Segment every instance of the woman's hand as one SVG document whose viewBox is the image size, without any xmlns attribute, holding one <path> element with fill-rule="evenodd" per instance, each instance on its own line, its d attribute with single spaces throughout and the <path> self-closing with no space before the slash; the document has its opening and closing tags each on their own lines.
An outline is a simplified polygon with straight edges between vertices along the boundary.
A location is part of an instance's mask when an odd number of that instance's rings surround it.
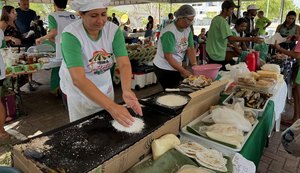
<svg viewBox="0 0 300 173">
<path fill-rule="evenodd" d="M 251 41 L 252 39 L 252 42 L 257 43 L 259 44 L 263 42 L 263 39 L 259 37 L 252 37 Z"/>
<path fill-rule="evenodd" d="M 272 46 L 277 50 L 281 48 L 282 47 L 278 44 L 277 43 L 276 41 L 275 44 Z"/>
<path fill-rule="evenodd" d="M 128 127 L 132 125 L 134 121 L 134 119 L 125 107 L 121 105 L 115 104 L 114 104 L 111 109 L 107 109 L 107 110 L 113 118 L 115 120 L 121 124 L 126 127 Z"/>
<path fill-rule="evenodd" d="M 131 90 L 127 90 L 129 91 L 123 91 L 122 98 L 123 96 L 123 99 L 127 106 L 129 106 L 136 114 L 141 116 L 143 115 L 141 105 L 140 105 L 136 96 Z"/>
<path fill-rule="evenodd" d="M 189 71 L 187 70 L 185 70 L 182 74 L 181 72 L 181 76 L 185 78 L 189 77 L 189 76 L 193 74 Z"/>
<path fill-rule="evenodd" d="M 287 37 L 287 40 L 293 41 L 297 41 L 299 39 L 300 35 L 294 35 L 296 34 L 292 35 L 291 35 Z"/>
<path fill-rule="evenodd" d="M 42 37 L 39 38 L 35 40 L 35 41 L 37 45 L 38 45 L 42 44 L 45 39 Z"/>
<path fill-rule="evenodd" d="M 16 45 L 21 45 L 21 40 L 17 38 L 13 37 L 11 37 L 10 40 Z"/>
</svg>

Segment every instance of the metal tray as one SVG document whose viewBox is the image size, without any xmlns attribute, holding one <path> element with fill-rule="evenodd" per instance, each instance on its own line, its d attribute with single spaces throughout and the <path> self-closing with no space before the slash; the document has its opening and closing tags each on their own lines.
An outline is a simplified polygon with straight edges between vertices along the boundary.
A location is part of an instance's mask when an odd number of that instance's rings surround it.
<svg viewBox="0 0 300 173">
<path fill-rule="evenodd" d="M 199 132 L 198 134 L 194 128 L 193 130 L 193 126 L 199 124 L 203 118 L 209 115 L 209 112 L 207 112 L 205 113 L 188 124 L 181 129 L 182 133 L 187 134 L 185 135 L 191 136 L 197 141 L 200 143 L 204 142 L 207 145 L 211 146 L 211 147 L 221 151 L 222 152 L 228 150 L 231 152 L 237 152 L 241 151 L 241 150 L 255 128 L 259 122 L 258 120 L 253 124 L 252 128 L 249 132 L 244 135 L 245 139 L 240 148 L 235 148 L 229 144 L 222 143 L 218 141 L 212 139 L 208 137 L 199 135 Z"/>
</svg>

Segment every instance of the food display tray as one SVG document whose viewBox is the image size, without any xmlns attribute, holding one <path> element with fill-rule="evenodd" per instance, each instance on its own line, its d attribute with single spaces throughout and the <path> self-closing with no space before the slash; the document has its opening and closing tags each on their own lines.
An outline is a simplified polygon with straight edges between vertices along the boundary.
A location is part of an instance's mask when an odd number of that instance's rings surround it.
<svg viewBox="0 0 300 173">
<path fill-rule="evenodd" d="M 201 120 L 210 114 L 207 112 L 202 115 L 182 128 L 181 131 L 182 133 L 187 135 L 193 137 L 193 139 L 200 143 L 204 143 L 204 145 L 209 146 L 218 150 L 222 152 L 229 153 L 233 152 L 237 152 L 241 151 L 241 150 L 248 139 L 251 135 L 253 131 L 259 122 L 258 120 L 253 124 L 251 130 L 247 133 L 244 135 L 245 139 L 240 148 L 236 148 L 232 146 L 230 146 L 230 144 L 221 143 L 221 142 L 214 140 L 208 137 L 202 136 L 197 133 L 195 129 L 191 128 L 195 125 L 201 123 Z"/>
<path fill-rule="evenodd" d="M 172 116 L 180 114 L 185 106 L 189 101 L 191 99 L 187 92 L 162 92 L 157 94 L 156 94 L 146 98 L 139 100 L 140 103 L 144 105 L 148 106 L 153 109 Z M 187 103 L 181 106 L 179 106 L 171 107 L 159 104 L 158 104 L 156 100 L 160 97 L 169 94 L 179 95 L 184 97 L 189 100 L 188 101 Z"/>
<path fill-rule="evenodd" d="M 271 98 L 267 99 L 262 109 L 256 109 L 245 106 L 245 108 L 249 109 L 255 112 L 258 117 L 261 117 L 263 114 L 267 106 L 270 99 Z M 232 105 L 232 103 L 230 103 L 230 102 L 234 95 L 234 93 L 231 93 L 223 102 L 224 105 Z"/>
</svg>

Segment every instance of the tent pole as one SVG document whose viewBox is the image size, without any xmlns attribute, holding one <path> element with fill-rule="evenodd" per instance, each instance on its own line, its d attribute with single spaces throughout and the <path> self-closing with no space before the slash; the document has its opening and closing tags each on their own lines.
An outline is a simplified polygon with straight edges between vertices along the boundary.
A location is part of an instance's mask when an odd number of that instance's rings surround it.
<svg viewBox="0 0 300 173">
<path fill-rule="evenodd" d="M 268 0 L 267 3 L 266 16 L 267 18 L 269 14 L 269 12 L 270 0 Z"/>
<path fill-rule="evenodd" d="M 284 4 L 285 0 L 281 0 L 281 10 L 280 19 L 280 23 L 282 23 L 284 10 Z"/>
<path fill-rule="evenodd" d="M 159 2 L 159 25 L 161 22 L 161 8 L 160 10 L 161 4 Z"/>
<path fill-rule="evenodd" d="M 240 18 L 241 7 L 240 9 L 241 5 L 241 0 L 238 0 L 238 5 L 239 7 L 237 11 L 237 18 Z"/>
</svg>

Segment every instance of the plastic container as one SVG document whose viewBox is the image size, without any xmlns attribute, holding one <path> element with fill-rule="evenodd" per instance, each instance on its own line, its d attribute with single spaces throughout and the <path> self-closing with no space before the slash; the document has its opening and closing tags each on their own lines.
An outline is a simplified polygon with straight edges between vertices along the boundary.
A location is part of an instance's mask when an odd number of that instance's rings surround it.
<svg viewBox="0 0 300 173">
<path fill-rule="evenodd" d="M 192 67 L 192 68 L 194 75 L 203 75 L 207 77 L 212 79 L 213 81 L 216 78 L 219 71 L 219 69 L 223 66 L 220 64 L 208 64 L 204 65 L 197 65 Z"/>
<path fill-rule="evenodd" d="M 251 52 L 247 54 L 245 61 L 250 72 L 251 71 L 256 71 L 257 63 L 257 62 L 256 58 L 255 53 Z"/>
</svg>

